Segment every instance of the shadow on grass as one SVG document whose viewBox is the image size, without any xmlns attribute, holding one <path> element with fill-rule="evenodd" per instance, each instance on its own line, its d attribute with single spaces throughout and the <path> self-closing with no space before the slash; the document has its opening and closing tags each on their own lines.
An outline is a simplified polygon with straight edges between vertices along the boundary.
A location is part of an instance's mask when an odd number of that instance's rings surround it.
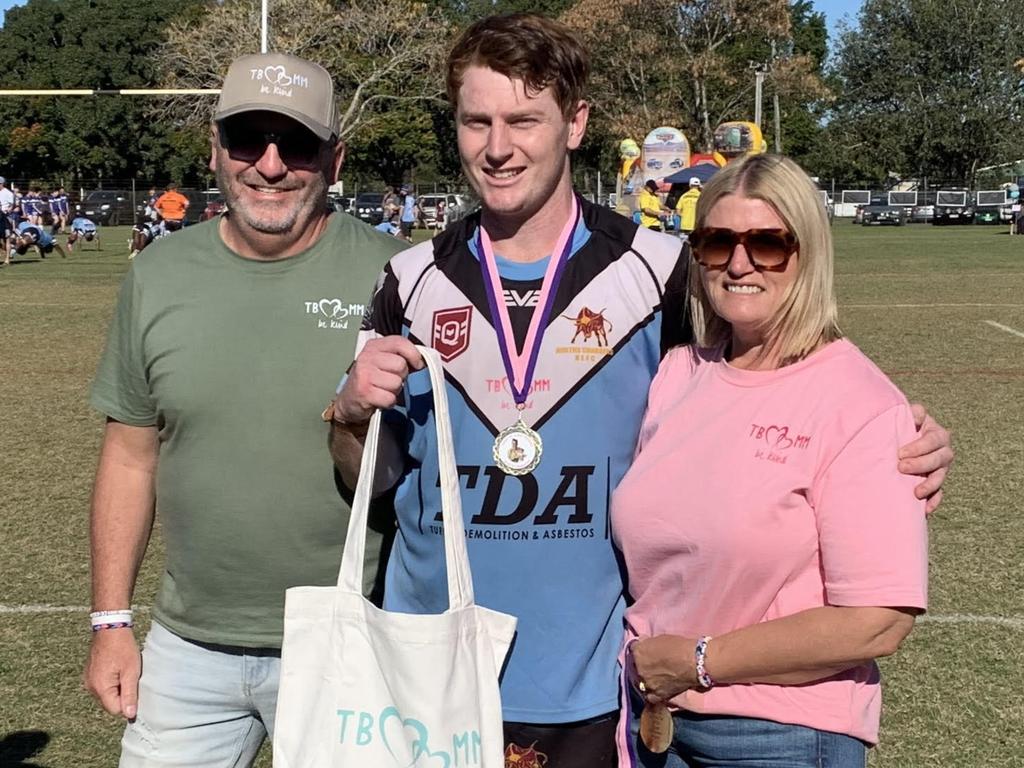
<svg viewBox="0 0 1024 768">
<path fill-rule="evenodd" d="M 15 731 L 4 736 L 0 743 L 0 766 L 7 768 L 45 768 L 40 764 L 27 761 L 37 756 L 44 750 L 50 740 L 49 734 L 42 731 Z"/>
</svg>

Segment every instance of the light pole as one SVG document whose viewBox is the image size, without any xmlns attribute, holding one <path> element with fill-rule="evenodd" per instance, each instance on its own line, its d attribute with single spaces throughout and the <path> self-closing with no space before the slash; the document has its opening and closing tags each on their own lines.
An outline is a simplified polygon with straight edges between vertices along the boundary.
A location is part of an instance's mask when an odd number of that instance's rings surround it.
<svg viewBox="0 0 1024 768">
<path fill-rule="evenodd" d="M 267 53 L 268 49 L 268 0 L 261 0 L 261 53 Z"/>
</svg>

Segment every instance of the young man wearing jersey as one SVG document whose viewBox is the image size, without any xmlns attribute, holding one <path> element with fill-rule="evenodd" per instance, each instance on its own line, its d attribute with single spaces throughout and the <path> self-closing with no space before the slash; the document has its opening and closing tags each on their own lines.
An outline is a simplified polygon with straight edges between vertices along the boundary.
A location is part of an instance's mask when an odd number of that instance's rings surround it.
<svg viewBox="0 0 1024 768">
<path fill-rule="evenodd" d="M 98 230 L 96 224 L 90 219 L 84 216 L 78 216 L 70 223 L 70 230 L 67 237 L 68 252 L 72 252 L 76 242 L 81 239 L 85 242 L 97 241 L 97 249 L 102 250 L 100 243 Z"/>
<path fill-rule="evenodd" d="M 448 62 L 447 91 L 453 104 L 462 166 L 482 202 L 482 211 L 432 239 L 392 258 L 379 281 L 361 336 L 361 351 L 325 416 L 331 420 L 331 451 L 346 484 L 355 483 L 366 423 L 375 408 L 388 409 L 377 474 L 377 491 L 395 486 L 398 529 L 386 577 L 385 608 L 404 612 L 437 614 L 447 608 L 436 449 L 428 382 L 413 341 L 436 348 L 445 364 L 468 545 L 477 603 L 518 616 L 518 633 L 501 678 L 507 761 L 559 768 L 594 768 L 616 764 L 613 738 L 618 700 L 617 658 L 623 635 L 623 582 L 609 532 L 607 501 L 631 461 L 650 383 L 664 349 L 688 337 L 682 314 L 686 264 L 678 239 L 651 231 L 577 197 L 571 186 L 569 155 L 582 141 L 589 111 L 583 95 L 588 67 L 587 54 L 570 29 L 538 15 L 514 15 L 477 21 L 456 43 Z M 924 447 L 946 446 L 942 429 Z M 934 463 L 949 463 L 946 447 Z M 924 492 L 935 491 L 942 474 Z"/>
<path fill-rule="evenodd" d="M 43 226 L 24 221 L 18 227 L 12 242 L 11 251 L 19 255 L 24 255 L 30 247 L 35 247 L 41 259 L 45 259 L 47 255 L 55 250 L 63 259 L 67 256 L 50 232 Z"/>
</svg>

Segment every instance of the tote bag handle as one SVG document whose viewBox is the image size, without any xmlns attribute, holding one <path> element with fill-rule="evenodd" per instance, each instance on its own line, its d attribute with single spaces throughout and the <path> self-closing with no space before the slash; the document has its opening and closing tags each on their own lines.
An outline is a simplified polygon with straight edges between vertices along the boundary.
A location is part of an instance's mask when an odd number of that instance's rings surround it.
<svg viewBox="0 0 1024 768">
<path fill-rule="evenodd" d="M 465 537 L 458 477 L 455 459 L 445 380 L 440 357 L 434 349 L 416 345 L 423 357 L 431 380 L 434 406 L 434 418 L 438 444 L 443 527 L 450 612 L 474 605 L 474 596 Z M 381 424 L 381 411 L 377 410 L 372 416 L 366 437 L 337 586 L 349 592 L 361 592 L 368 512 L 371 499 Z"/>
</svg>

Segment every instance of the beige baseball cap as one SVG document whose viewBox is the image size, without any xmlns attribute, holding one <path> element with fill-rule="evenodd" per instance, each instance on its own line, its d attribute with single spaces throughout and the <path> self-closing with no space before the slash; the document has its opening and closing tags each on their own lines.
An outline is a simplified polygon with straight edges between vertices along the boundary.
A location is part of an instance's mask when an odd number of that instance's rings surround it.
<svg viewBox="0 0 1024 768">
<path fill-rule="evenodd" d="M 277 53 L 245 55 L 232 62 L 224 79 L 214 119 L 218 121 L 243 112 L 262 110 L 278 113 L 292 118 L 308 128 L 322 140 L 326 141 L 337 135 L 337 114 L 333 81 L 329 73 L 320 65 L 289 54 Z"/>
</svg>

